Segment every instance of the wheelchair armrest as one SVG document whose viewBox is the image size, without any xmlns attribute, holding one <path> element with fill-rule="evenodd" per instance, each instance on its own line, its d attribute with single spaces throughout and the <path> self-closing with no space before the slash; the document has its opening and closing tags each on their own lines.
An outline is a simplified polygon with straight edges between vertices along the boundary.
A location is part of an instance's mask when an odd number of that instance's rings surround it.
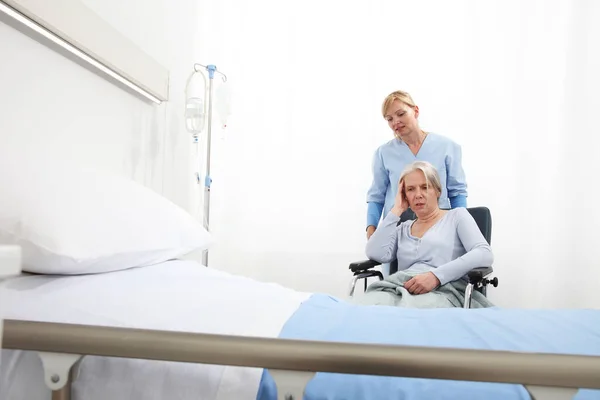
<svg viewBox="0 0 600 400">
<path fill-rule="evenodd" d="M 349 269 L 354 273 L 368 270 L 376 266 L 381 265 L 381 263 L 373 260 L 364 260 L 362 261 L 354 262 L 349 265 Z"/>
<path fill-rule="evenodd" d="M 493 267 L 489 266 L 490 267 L 478 267 L 471 270 L 468 274 L 469 282 L 475 284 L 482 282 L 489 275 L 493 273 Z M 484 282 L 485 284 L 490 283 L 495 287 L 499 284 L 497 278 Z"/>
</svg>

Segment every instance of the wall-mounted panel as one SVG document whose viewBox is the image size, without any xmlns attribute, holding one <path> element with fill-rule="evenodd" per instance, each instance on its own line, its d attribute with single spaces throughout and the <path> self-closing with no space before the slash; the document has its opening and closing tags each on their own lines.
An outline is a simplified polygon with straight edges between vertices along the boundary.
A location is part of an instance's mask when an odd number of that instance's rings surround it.
<svg viewBox="0 0 600 400">
<path fill-rule="evenodd" d="M 135 85 L 141 88 L 162 101 L 168 100 L 169 80 L 169 70 L 143 51 L 127 37 L 123 35 L 79 0 L 0 0 L 3 3 L 83 52 L 87 55 Z"/>
</svg>

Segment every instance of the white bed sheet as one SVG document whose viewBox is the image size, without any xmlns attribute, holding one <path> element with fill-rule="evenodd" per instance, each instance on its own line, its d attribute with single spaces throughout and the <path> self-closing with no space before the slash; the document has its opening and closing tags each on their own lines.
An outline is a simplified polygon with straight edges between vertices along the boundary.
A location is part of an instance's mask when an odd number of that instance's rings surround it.
<svg viewBox="0 0 600 400">
<path fill-rule="evenodd" d="M 97 275 L 64 277 L 44 276 L 21 276 L 0 283 L 0 318 L 193 332 L 270 337 L 277 337 L 284 324 L 310 294 L 291 290 L 276 284 L 260 282 L 204 267 L 194 261 L 171 261 L 154 266 Z M 211 400 L 238 399 L 255 400 L 262 373 L 262 369 L 97 357 L 87 356 L 80 364 L 73 387 L 74 400 L 198 399 Z M 3 350 L 0 365 L 0 400 L 50 400 L 50 393 L 43 381 L 41 364 L 37 354 L 20 351 Z"/>
</svg>

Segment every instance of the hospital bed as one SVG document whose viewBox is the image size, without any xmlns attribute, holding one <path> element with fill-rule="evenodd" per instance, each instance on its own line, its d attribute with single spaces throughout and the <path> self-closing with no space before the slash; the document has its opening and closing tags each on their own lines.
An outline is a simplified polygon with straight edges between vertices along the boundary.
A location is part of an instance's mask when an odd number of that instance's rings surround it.
<svg viewBox="0 0 600 400">
<path fill-rule="evenodd" d="M 0 373 L 0 398 L 13 400 L 188 399 L 308 399 L 455 399 L 530 399 L 573 398 L 581 400 L 600 398 L 600 310 L 573 310 L 463 309 L 407 309 L 383 306 L 364 306 L 326 294 L 308 293 L 219 271 L 181 257 L 191 250 L 207 249 L 212 238 L 199 222 L 162 197 L 130 181 L 92 171 L 15 168 L 3 164 L 0 183 L 5 190 L 0 198 L 0 242 L 23 246 L 23 273 L 0 282 L 0 319 L 4 320 Z M 53 198 L 38 202 L 41 185 L 52 189 Z M 17 181 L 36 182 L 18 186 Z M 34 173 L 38 180 L 27 178 Z"/>
<path fill-rule="evenodd" d="M 488 265 L 475 268 L 468 273 L 466 279 L 468 280 L 464 295 L 465 299 L 464 304 L 464 308 L 471 308 L 471 303 L 473 290 L 477 290 L 485 296 L 487 293 L 487 287 L 490 283 L 493 287 L 498 287 L 498 277 L 488 278 L 493 272 L 493 267 Z M 351 263 L 349 267 L 353 275 L 350 285 L 349 296 L 353 296 L 357 282 L 364 279 L 364 290 L 367 291 L 368 278 L 375 277 L 383 281 L 383 275 L 380 271 L 373 269 L 377 266 L 382 264 L 378 261 L 369 259 Z M 471 207 L 467 209 L 475 221 L 486 241 L 491 245 L 492 231 L 492 217 L 489 208 L 480 206 L 481 207 Z M 409 209 L 402 214 L 397 225 L 399 226 L 402 222 L 417 218 L 413 211 Z M 393 260 L 390 264 L 389 275 L 398 271 L 397 260 Z"/>
</svg>

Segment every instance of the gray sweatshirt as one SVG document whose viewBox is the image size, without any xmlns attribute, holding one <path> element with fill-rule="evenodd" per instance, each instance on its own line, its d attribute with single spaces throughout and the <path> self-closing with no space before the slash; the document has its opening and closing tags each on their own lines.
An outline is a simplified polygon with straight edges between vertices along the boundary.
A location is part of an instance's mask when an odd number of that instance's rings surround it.
<svg viewBox="0 0 600 400">
<path fill-rule="evenodd" d="M 456 208 L 449 211 L 424 234 L 422 238 L 415 237 L 410 232 L 414 220 L 405 221 L 397 227 L 399 217 L 389 212 L 380 225 L 368 241 L 366 247 L 366 256 L 370 259 L 383 263 L 388 263 L 397 258 L 399 271 L 406 270 L 427 272 L 431 271 L 436 275 L 442 285 L 463 278 L 472 268 L 492 266 L 493 260 L 493 253 L 470 213 L 464 208 Z"/>
</svg>

